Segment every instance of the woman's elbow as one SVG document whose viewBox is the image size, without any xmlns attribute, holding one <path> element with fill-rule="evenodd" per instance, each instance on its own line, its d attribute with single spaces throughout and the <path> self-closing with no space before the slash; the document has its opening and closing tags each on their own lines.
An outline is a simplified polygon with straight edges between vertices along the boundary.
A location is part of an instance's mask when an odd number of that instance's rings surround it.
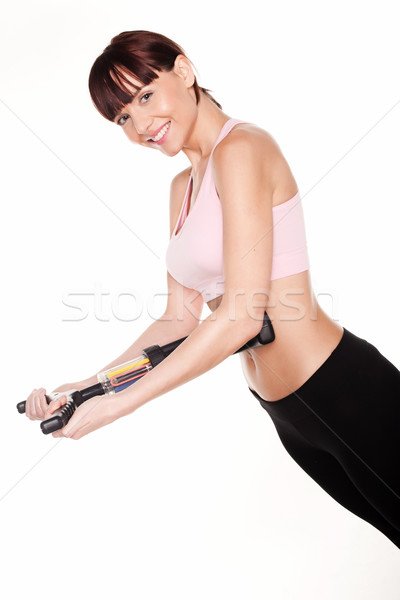
<svg viewBox="0 0 400 600">
<path fill-rule="evenodd" d="M 218 309 L 219 312 L 223 314 L 224 318 L 236 326 L 251 338 L 258 334 L 263 325 L 265 310 L 265 306 L 257 306 L 250 302 L 237 302 L 229 301 L 224 298 Z"/>
</svg>

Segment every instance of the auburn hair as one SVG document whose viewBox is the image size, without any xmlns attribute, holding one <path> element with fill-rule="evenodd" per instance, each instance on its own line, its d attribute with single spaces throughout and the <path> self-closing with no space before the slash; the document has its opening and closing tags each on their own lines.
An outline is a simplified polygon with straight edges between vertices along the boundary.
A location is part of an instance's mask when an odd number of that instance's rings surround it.
<svg viewBox="0 0 400 600">
<path fill-rule="evenodd" d="M 159 77 L 155 71 L 164 71 L 168 72 L 173 69 L 176 57 L 180 54 L 186 56 L 184 50 L 175 42 L 161 34 L 143 30 L 135 30 L 121 33 L 112 38 L 111 42 L 97 58 L 92 66 L 89 76 L 89 89 L 92 100 L 97 109 L 106 119 L 113 121 L 122 108 L 133 100 L 132 88 L 141 89 L 127 79 L 126 74 L 138 80 L 144 85 L 148 85 L 155 79 Z M 196 98 L 196 105 L 200 101 L 200 90 L 205 94 L 222 110 L 222 106 L 212 97 L 207 88 L 199 87 L 195 76 L 193 87 Z"/>
</svg>

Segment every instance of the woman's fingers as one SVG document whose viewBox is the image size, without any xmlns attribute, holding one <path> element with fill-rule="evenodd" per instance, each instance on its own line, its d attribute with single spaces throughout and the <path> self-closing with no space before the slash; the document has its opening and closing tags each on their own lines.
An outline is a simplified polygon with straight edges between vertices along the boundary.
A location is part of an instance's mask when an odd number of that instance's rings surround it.
<svg viewBox="0 0 400 600">
<path fill-rule="evenodd" d="M 38 406 L 37 413 L 41 415 L 41 417 L 44 415 L 48 407 L 48 404 L 46 396 L 46 390 L 43 388 L 38 389 L 37 400 Z"/>
<path fill-rule="evenodd" d="M 46 420 L 51 417 L 54 413 L 59 411 L 60 409 L 61 411 L 62 406 L 66 404 L 67 400 L 67 398 L 65 394 L 64 394 L 54 400 L 53 399 L 47 407 L 44 416 L 42 420 Z"/>
<path fill-rule="evenodd" d="M 47 408 L 47 402 L 45 396 L 45 388 L 40 388 L 35 391 L 33 398 L 33 408 L 32 410 L 33 418 L 37 420 L 42 418 Z"/>
<path fill-rule="evenodd" d="M 27 417 L 27 418 L 31 418 L 31 410 L 30 399 L 32 395 L 33 392 L 31 392 L 31 394 L 27 397 L 25 405 L 25 413 Z M 34 389 L 33 391 L 35 391 Z"/>
<path fill-rule="evenodd" d="M 36 420 L 41 419 L 44 413 L 41 406 L 41 397 L 45 391 L 43 387 L 38 389 L 34 389 L 28 397 L 26 401 L 26 405 L 25 412 L 27 417 L 31 420 Z"/>
<path fill-rule="evenodd" d="M 65 394 L 57 393 L 57 397 L 49 402 L 47 397 L 45 388 L 39 388 L 33 390 L 26 400 L 25 414 L 31 420 L 45 420 L 51 416 L 55 412 L 61 409 L 63 405 L 67 402 L 67 398 Z M 53 398 L 56 393 L 52 393 L 48 395 Z"/>
</svg>

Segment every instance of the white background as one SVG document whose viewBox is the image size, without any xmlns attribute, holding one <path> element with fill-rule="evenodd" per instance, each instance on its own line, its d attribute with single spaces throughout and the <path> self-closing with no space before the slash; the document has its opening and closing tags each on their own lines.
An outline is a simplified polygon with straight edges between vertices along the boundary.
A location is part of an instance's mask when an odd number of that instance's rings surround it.
<svg viewBox="0 0 400 600">
<path fill-rule="evenodd" d="M 282 447 L 270 418 L 247 389 L 238 357 L 230 357 L 213 370 L 151 402 L 133 414 L 77 441 L 42 436 L 39 425 L 18 414 L 14 406 L 36 387 L 53 388 L 65 382 L 90 376 L 125 350 L 163 310 L 166 287 L 165 253 L 169 236 L 168 209 L 170 179 L 189 163 L 184 155 L 171 158 L 131 145 L 120 130 L 99 116 L 86 89 L 90 66 L 113 36 L 125 30 L 145 29 L 163 33 L 181 45 L 196 67 L 200 84 L 210 89 L 228 115 L 255 123 L 274 135 L 292 169 L 302 195 L 314 289 L 326 311 L 348 329 L 376 345 L 397 367 L 400 363 L 398 311 L 399 126 L 400 122 L 399 49 L 397 3 L 356 1 L 204 2 L 47 1 L 3 3 L 0 31 L 1 69 L 0 118 L 1 122 L 2 290 L 1 294 L 3 391 L 1 435 L 2 471 L 0 495 L 2 596 L 11 600 L 27 595 L 42 598 L 138 598 L 142 600 L 299 599 L 397 599 L 400 582 L 399 551 L 384 535 L 339 505 L 299 468 Z M 65 305 L 69 294 L 78 294 L 82 312 Z"/>
</svg>

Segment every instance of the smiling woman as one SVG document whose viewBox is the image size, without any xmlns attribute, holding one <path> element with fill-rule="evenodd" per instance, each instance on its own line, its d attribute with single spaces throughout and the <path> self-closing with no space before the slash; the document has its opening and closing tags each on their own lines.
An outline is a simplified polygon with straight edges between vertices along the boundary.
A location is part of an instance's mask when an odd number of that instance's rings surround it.
<svg viewBox="0 0 400 600">
<path fill-rule="evenodd" d="M 177 44 L 161 34 L 140 30 L 122 33 L 112 39 L 110 44 L 96 60 L 93 65 L 89 77 L 89 90 L 94 103 L 101 114 L 110 121 L 114 121 L 117 114 L 136 97 L 143 87 L 148 85 L 158 78 L 158 71 L 170 72 L 174 67 L 176 57 L 180 54 L 184 55 L 183 49 Z M 200 91 L 205 94 L 222 110 L 221 106 L 211 95 L 208 89 L 199 86 L 195 77 L 193 85 L 197 105 L 200 99 Z"/>
<path fill-rule="evenodd" d="M 92 399 L 77 409 L 67 426 L 56 434 L 77 439 L 133 411 L 139 407 L 212 369 L 258 334 L 267 310 L 275 332 L 274 342 L 239 352 L 242 370 L 250 391 L 271 417 L 285 449 L 299 466 L 342 506 L 374 526 L 400 548 L 400 477 L 397 464 L 400 448 L 398 425 L 400 418 L 400 372 L 372 344 L 341 326 L 322 311 L 312 288 L 301 197 L 294 176 L 276 141 L 269 133 L 254 124 L 227 115 L 206 88 L 199 87 L 191 63 L 180 46 L 158 33 L 134 30 L 117 35 L 94 62 L 89 78 L 89 89 L 94 104 L 103 117 L 120 126 L 130 141 L 172 157 L 182 151 L 192 165 L 174 177 L 170 191 L 170 239 L 166 254 L 168 299 L 165 311 L 122 355 L 98 371 L 104 371 L 133 359 L 151 344 L 163 345 L 186 336 L 178 348 L 141 379 L 118 395 L 118 399 Z M 46 408 L 43 391 L 35 391 L 27 401 L 28 418 L 49 417 L 60 405 L 61 401 Z M 97 382 L 96 375 L 87 380 L 56 389 L 81 389 Z M 212 313 L 201 322 L 204 301 Z"/>
<path fill-rule="evenodd" d="M 185 89 L 178 86 L 182 82 L 170 77 L 178 67 L 182 73 L 189 68 L 191 79 L 186 81 L 194 96 L 197 106 L 203 94 L 208 98 L 221 110 L 221 106 L 211 95 L 208 89 L 199 86 L 192 70 L 192 65 L 180 46 L 165 36 L 151 32 L 141 30 L 132 32 L 125 32 L 115 37 L 93 64 L 89 77 L 89 88 L 92 99 L 99 112 L 107 119 L 120 125 L 130 140 L 143 145 L 163 147 L 169 136 L 169 130 L 173 125 L 175 141 L 178 134 L 177 128 L 186 117 L 187 107 Z M 173 114 L 178 115 L 174 120 L 168 119 L 152 120 L 151 115 Z M 171 146 L 161 149 L 170 156 L 179 152 L 181 148 L 178 143 L 175 151 Z"/>
</svg>

